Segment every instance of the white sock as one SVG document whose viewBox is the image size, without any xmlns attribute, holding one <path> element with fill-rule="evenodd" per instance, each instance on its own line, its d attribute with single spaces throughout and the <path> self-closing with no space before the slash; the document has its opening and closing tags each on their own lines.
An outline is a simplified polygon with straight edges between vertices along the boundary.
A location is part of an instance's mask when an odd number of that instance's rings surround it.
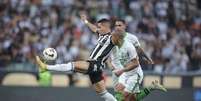
<svg viewBox="0 0 201 101">
<path fill-rule="evenodd" d="M 103 91 L 105 92 L 100 93 L 101 98 L 102 98 L 106 101 L 117 101 L 114 96 L 107 91 Z"/>
<path fill-rule="evenodd" d="M 72 62 L 70 62 L 66 64 L 59 64 L 51 65 L 47 65 L 47 69 L 49 70 L 60 71 L 66 71 L 64 72 L 73 71 L 74 70 L 74 66 Z"/>
</svg>

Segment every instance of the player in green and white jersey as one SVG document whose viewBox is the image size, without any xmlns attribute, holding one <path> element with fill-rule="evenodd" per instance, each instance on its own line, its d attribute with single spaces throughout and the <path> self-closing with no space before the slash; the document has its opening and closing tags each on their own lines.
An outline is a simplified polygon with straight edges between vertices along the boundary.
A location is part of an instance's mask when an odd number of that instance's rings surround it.
<svg viewBox="0 0 201 101">
<path fill-rule="evenodd" d="M 152 91 L 157 89 L 159 90 L 166 91 L 166 89 L 156 81 L 153 81 L 153 83 L 150 87 L 140 90 L 140 85 L 142 81 L 143 77 L 143 72 L 140 65 L 138 55 L 144 57 L 148 63 L 152 64 L 153 63 L 151 59 L 145 55 L 142 49 L 136 36 L 133 35 L 125 32 L 124 35 L 124 39 L 121 46 L 115 48 L 112 53 L 111 56 L 111 60 L 112 66 L 114 70 L 113 76 L 113 80 L 114 88 L 116 92 L 116 94 L 115 94 L 118 101 L 127 101 L 131 100 L 138 101 L 142 99 L 146 96 Z M 125 30 L 126 26 L 125 21 L 123 20 L 117 20 L 115 23 L 115 28 L 116 28 L 120 30 Z"/>
</svg>

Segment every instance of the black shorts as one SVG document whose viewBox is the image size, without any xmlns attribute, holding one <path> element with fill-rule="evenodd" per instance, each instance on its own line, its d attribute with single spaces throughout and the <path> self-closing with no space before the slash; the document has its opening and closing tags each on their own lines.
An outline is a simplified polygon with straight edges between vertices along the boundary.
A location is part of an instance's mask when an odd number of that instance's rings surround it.
<svg viewBox="0 0 201 101">
<path fill-rule="evenodd" d="M 94 84 L 102 80 L 103 80 L 102 71 L 103 66 L 100 61 L 92 60 L 87 60 L 88 63 L 89 61 L 89 67 L 87 73 L 89 76 L 91 83 Z"/>
</svg>

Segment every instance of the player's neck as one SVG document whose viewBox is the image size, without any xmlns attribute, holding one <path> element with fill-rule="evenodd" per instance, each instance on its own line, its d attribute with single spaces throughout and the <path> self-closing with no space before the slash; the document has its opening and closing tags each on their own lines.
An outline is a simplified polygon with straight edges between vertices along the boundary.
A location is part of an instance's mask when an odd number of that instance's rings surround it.
<svg viewBox="0 0 201 101">
<path fill-rule="evenodd" d="M 118 48 L 121 48 L 124 42 L 124 39 L 121 39 L 118 44 L 118 46 L 117 44 Z"/>
</svg>

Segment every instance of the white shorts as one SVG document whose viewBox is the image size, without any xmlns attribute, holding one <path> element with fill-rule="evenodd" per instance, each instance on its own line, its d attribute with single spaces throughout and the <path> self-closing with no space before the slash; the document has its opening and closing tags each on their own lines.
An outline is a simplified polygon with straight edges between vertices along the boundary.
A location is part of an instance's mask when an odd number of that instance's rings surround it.
<svg viewBox="0 0 201 101">
<path fill-rule="evenodd" d="M 118 83 L 120 83 L 124 85 L 125 87 L 124 91 L 126 92 L 133 93 L 139 93 L 140 91 L 140 85 L 142 82 L 143 77 L 143 73 L 135 73 L 131 75 L 128 75 L 124 73 L 123 74 L 119 76 Z"/>
</svg>

